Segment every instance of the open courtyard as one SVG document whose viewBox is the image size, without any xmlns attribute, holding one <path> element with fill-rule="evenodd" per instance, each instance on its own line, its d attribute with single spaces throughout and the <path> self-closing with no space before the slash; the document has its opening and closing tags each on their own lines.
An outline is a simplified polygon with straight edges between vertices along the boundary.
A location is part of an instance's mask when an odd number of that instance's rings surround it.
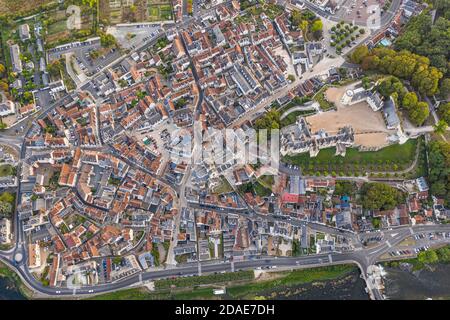
<svg viewBox="0 0 450 320">
<path fill-rule="evenodd" d="M 306 118 L 307 122 L 311 125 L 311 129 L 314 133 L 321 129 L 325 130 L 330 134 L 335 133 L 341 128 L 347 125 L 352 126 L 355 131 L 355 145 L 367 148 L 379 148 L 389 145 L 388 136 L 395 133 L 395 130 L 389 130 L 387 129 L 381 112 L 374 112 L 366 102 L 361 102 L 351 106 L 343 106 L 340 101 L 348 86 L 342 87 L 331 87 L 325 93 L 325 98 L 336 105 L 337 110 L 325 112 L 310 116 Z"/>
</svg>

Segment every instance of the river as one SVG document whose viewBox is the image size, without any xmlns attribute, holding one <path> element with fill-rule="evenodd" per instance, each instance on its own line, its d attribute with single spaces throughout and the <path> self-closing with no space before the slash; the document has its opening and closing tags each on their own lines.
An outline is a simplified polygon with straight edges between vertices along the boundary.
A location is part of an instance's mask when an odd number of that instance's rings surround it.
<svg viewBox="0 0 450 320">
<path fill-rule="evenodd" d="M 360 276 L 359 270 L 355 270 L 345 276 L 333 280 L 319 281 L 275 289 L 257 294 L 267 299 L 286 300 L 368 300 L 369 296 L 365 291 L 365 282 Z"/>
<path fill-rule="evenodd" d="M 16 285 L 15 285 L 14 281 L 6 277 L 0 277 L 0 300 L 24 300 L 25 298 L 20 292 Z"/>
<path fill-rule="evenodd" d="M 397 268 L 388 267 L 384 268 L 387 273 L 385 281 L 385 296 L 392 300 L 420 300 L 431 299 L 435 300 L 444 299 L 450 299 L 450 264 L 438 264 L 431 269 L 425 268 L 419 271 L 413 271 L 409 268 L 405 266 L 401 266 Z"/>
</svg>

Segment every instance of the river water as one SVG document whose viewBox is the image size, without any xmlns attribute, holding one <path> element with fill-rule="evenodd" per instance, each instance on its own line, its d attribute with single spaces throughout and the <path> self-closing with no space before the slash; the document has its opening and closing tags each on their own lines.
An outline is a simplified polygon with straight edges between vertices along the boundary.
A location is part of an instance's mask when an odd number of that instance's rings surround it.
<svg viewBox="0 0 450 320">
<path fill-rule="evenodd" d="M 11 279 L 4 277 L 0 277 L 0 300 L 24 300 L 25 298 L 20 292 L 16 285 L 15 284 Z"/>
<path fill-rule="evenodd" d="M 292 300 L 368 300 L 369 296 L 365 291 L 365 282 L 360 276 L 360 272 L 356 270 L 343 277 L 337 279 L 324 281 L 317 281 L 310 283 L 272 289 L 257 295 L 263 296 L 267 299 Z"/>
<path fill-rule="evenodd" d="M 387 274 L 385 281 L 385 294 L 389 299 L 396 300 L 420 300 L 431 299 L 435 300 L 442 299 L 450 299 L 450 265 L 446 264 L 438 264 L 430 269 L 426 268 L 419 271 L 413 271 L 405 265 L 395 268 L 386 267 L 385 270 Z"/>
</svg>

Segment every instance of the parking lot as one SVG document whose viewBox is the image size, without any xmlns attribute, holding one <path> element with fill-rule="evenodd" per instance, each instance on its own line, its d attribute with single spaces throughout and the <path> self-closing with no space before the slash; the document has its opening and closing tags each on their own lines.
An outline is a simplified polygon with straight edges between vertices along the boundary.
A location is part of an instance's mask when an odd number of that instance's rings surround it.
<svg viewBox="0 0 450 320">
<path fill-rule="evenodd" d="M 108 28 L 107 32 L 113 35 L 116 39 L 122 48 L 132 50 L 141 46 L 145 43 L 149 42 L 156 37 L 162 32 L 161 24 L 140 24 L 142 25 L 118 26 L 113 26 Z"/>
<path fill-rule="evenodd" d="M 374 16 L 377 12 L 381 12 L 381 8 L 382 8 L 386 0 L 346 0 L 342 5 L 340 9 L 336 12 L 335 16 L 342 20 L 360 25 L 373 26 L 374 22 Z M 372 7 L 377 5 L 377 8 Z"/>
<path fill-rule="evenodd" d="M 425 233 L 417 234 L 411 237 L 411 241 L 415 243 L 406 246 L 402 246 L 389 252 L 388 255 L 391 257 L 398 257 L 403 256 L 408 257 L 417 255 L 419 252 L 429 250 L 432 246 L 436 246 L 450 241 L 450 232 L 436 232 L 434 233 Z"/>
</svg>

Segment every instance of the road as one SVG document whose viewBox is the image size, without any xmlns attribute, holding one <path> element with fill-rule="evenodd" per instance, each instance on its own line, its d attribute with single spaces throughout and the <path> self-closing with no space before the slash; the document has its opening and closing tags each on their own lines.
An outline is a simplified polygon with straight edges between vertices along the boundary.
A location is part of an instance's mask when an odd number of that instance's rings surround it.
<svg viewBox="0 0 450 320">
<path fill-rule="evenodd" d="M 393 230 L 383 231 L 383 239 L 376 247 L 364 248 L 356 234 L 349 231 L 336 229 L 322 224 L 292 219 L 289 222 L 293 225 L 299 227 L 306 225 L 314 230 L 337 235 L 342 235 L 352 240 L 355 250 L 351 252 L 322 254 L 287 258 L 266 257 L 250 260 L 233 262 L 234 269 L 231 262 L 201 262 L 202 273 L 225 272 L 231 272 L 235 270 L 253 270 L 260 267 L 295 268 L 320 266 L 344 263 L 356 263 L 361 270 L 363 276 L 366 280 L 368 267 L 379 261 L 380 257 L 397 245 L 406 237 L 421 232 L 450 231 L 450 225 L 436 225 L 398 228 Z M 113 291 L 131 286 L 142 285 L 142 281 L 153 280 L 163 278 L 198 275 L 199 269 L 197 263 L 180 265 L 162 270 L 145 271 L 113 283 L 82 287 L 77 289 L 45 287 L 32 276 L 27 266 L 27 255 L 22 223 L 15 214 L 14 226 L 16 238 L 16 245 L 13 249 L 6 251 L 0 251 L 0 259 L 6 263 L 18 273 L 27 286 L 44 296 L 57 296 L 88 295 Z M 314 71 L 309 71 L 284 88 L 274 93 L 270 98 L 265 100 L 231 125 L 236 126 L 250 120 L 277 99 L 285 95 L 303 81 L 325 73 L 332 67 L 339 67 L 346 61 L 341 57 L 335 58 L 324 58 L 314 67 Z M 180 208 L 193 205 L 187 203 L 184 193 L 191 172 L 189 168 L 180 186 L 173 186 L 162 178 L 158 178 L 159 182 L 175 191 L 180 197 L 179 204 Z M 22 136 L 14 135 L 13 127 L 4 132 L 0 138 L 0 142 L 11 144 L 21 149 L 20 156 L 22 160 L 25 156 L 25 146 L 21 143 L 26 135 Z M 38 112 L 37 117 L 28 119 L 25 126 L 27 135 L 31 128 L 31 124 L 38 119 L 42 119 L 58 105 L 64 105 L 68 95 Z M 273 221 L 284 218 L 263 215 L 257 212 L 245 208 L 232 211 L 243 215 L 250 214 L 254 216 Z M 195 18 L 188 18 L 174 28 L 179 31 L 189 25 Z M 19 184 L 16 202 L 20 201 L 23 188 L 22 184 Z M 128 163 L 148 173 L 150 172 L 138 164 L 122 159 Z M 203 97 L 201 91 L 196 109 L 198 114 Z M 381 299 L 382 295 L 375 290 L 371 293 L 375 299 Z M 171 246 L 176 245 L 176 237 L 174 236 Z M 385 14 L 386 23 L 391 20 Z M 116 156 L 122 158 L 116 152 L 110 151 Z M 20 178 L 21 165 L 17 169 Z M 394 0 L 394 4 L 399 4 L 400 0 Z M 321 12 L 326 18 L 330 14 Z M 196 82 L 198 78 L 193 67 Z M 309 8 L 318 13 L 317 8 Z M 415 130 L 429 130 L 424 128 L 419 128 Z M 307 2 L 308 7 L 312 5 Z M 371 232 L 365 235 L 370 236 Z"/>
<path fill-rule="evenodd" d="M 342 253 L 335 252 L 327 254 L 311 255 L 305 256 L 284 258 L 268 257 L 262 257 L 258 259 L 234 262 L 234 270 L 253 270 L 260 267 L 265 268 L 270 267 L 295 269 L 296 268 L 314 267 L 347 263 L 356 263 L 361 270 L 364 276 L 367 276 L 367 268 L 377 262 L 381 256 L 397 245 L 407 237 L 411 235 L 423 232 L 450 232 L 450 225 L 423 225 L 425 226 L 406 227 L 385 231 L 384 234 L 385 240 L 378 246 L 368 249 L 362 249 L 354 252 Z M 142 281 L 146 281 L 172 277 L 191 276 L 198 274 L 199 269 L 197 264 L 185 264 L 172 268 L 163 270 L 142 272 L 116 282 L 92 286 L 81 287 L 77 289 L 69 288 L 61 288 L 45 287 L 32 276 L 25 267 L 23 263 L 19 265 L 15 264 L 11 259 L 11 253 L 0 252 L 0 259 L 15 269 L 30 288 L 45 296 L 71 296 L 75 294 L 78 296 L 89 295 L 114 291 L 125 288 L 142 284 Z M 232 272 L 231 262 L 202 262 L 201 266 L 202 274 L 218 272 Z M 381 299 L 380 293 L 374 293 L 375 297 Z"/>
</svg>

